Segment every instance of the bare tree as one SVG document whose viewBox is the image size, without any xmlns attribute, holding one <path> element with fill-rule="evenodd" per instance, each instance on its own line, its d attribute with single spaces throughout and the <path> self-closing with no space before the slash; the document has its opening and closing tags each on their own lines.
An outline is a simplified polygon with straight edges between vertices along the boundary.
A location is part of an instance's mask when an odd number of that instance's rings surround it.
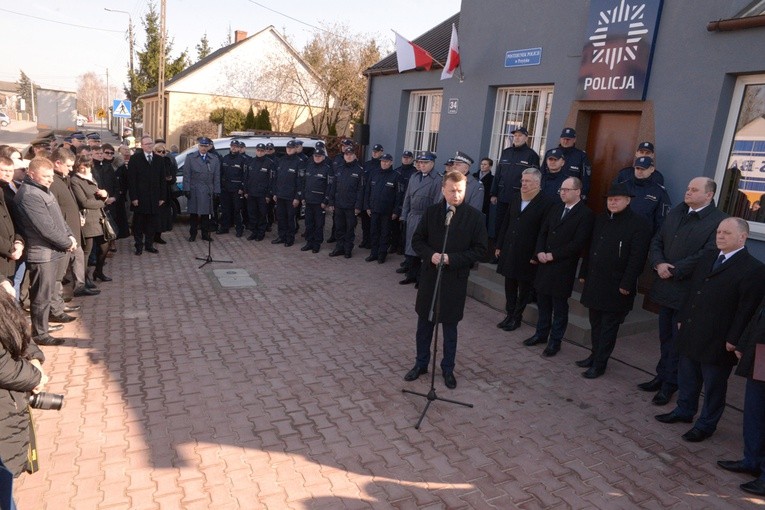
<svg viewBox="0 0 765 510">
<path fill-rule="evenodd" d="M 97 111 L 100 107 L 108 108 L 111 104 L 111 100 L 118 97 L 118 87 L 110 84 L 108 91 L 105 81 L 96 73 L 91 71 L 77 77 L 78 86 L 77 91 L 77 108 L 79 113 L 94 118 Z"/>
</svg>

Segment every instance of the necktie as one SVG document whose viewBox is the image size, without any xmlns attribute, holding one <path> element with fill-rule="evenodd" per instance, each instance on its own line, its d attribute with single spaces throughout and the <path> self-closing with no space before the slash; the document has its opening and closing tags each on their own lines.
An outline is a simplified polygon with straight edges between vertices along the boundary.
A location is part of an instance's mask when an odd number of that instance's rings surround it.
<svg viewBox="0 0 765 510">
<path fill-rule="evenodd" d="M 150 165 L 152 161 L 152 155 L 150 152 L 147 156 L 147 160 Z"/>
<path fill-rule="evenodd" d="M 565 217 L 570 211 L 570 209 L 568 208 L 564 208 L 563 215 L 562 213 L 561 219 L 565 218 Z"/>
<path fill-rule="evenodd" d="M 717 269 L 724 263 L 725 259 L 725 255 L 721 254 L 716 260 L 713 265 L 712 270 L 713 272 Z"/>
</svg>

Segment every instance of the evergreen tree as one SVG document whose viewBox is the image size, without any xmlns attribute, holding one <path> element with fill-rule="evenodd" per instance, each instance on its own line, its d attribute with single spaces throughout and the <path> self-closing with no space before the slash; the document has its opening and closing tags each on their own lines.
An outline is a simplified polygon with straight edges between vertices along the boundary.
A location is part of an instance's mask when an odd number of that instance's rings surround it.
<svg viewBox="0 0 765 510">
<path fill-rule="evenodd" d="M 257 121 L 254 112 L 253 107 L 251 106 L 245 118 L 244 123 L 244 130 L 248 130 L 257 129 Z"/>
<path fill-rule="evenodd" d="M 245 115 L 240 111 L 234 108 L 217 108 L 210 113 L 209 120 L 214 123 L 222 125 L 224 134 L 227 134 L 233 131 L 241 131 L 243 128 L 245 119 Z"/>
<path fill-rule="evenodd" d="M 272 129 L 269 112 L 267 108 L 263 108 L 263 109 L 259 111 L 256 121 L 256 130 L 271 131 Z"/>
<path fill-rule="evenodd" d="M 21 69 L 20 73 L 20 77 L 17 83 L 18 86 L 17 91 L 20 96 L 24 99 L 25 105 L 25 111 L 31 115 L 33 110 L 31 101 L 32 99 L 32 81 Z"/>
<path fill-rule="evenodd" d="M 197 61 L 201 60 L 207 56 L 212 52 L 212 48 L 210 47 L 206 32 L 196 46 L 197 54 Z"/>
</svg>

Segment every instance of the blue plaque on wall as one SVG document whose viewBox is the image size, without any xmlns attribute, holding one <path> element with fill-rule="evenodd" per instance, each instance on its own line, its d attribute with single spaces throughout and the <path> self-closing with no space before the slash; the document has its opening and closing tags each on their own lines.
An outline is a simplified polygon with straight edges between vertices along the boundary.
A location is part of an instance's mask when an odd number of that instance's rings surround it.
<svg viewBox="0 0 765 510">
<path fill-rule="evenodd" d="M 646 93 L 663 0 L 591 0 L 586 38 L 582 54 L 582 61 L 579 74 L 577 100 L 644 100 Z"/>
</svg>

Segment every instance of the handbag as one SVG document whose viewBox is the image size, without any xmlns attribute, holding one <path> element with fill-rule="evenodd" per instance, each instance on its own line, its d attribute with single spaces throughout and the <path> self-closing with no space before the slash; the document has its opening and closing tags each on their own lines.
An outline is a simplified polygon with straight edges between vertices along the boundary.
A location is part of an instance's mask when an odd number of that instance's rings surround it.
<svg viewBox="0 0 765 510">
<path fill-rule="evenodd" d="M 112 241 L 117 238 L 116 231 L 116 226 L 111 216 L 108 212 L 101 209 L 101 217 L 99 220 L 101 224 L 103 235 L 105 241 Z"/>
</svg>

